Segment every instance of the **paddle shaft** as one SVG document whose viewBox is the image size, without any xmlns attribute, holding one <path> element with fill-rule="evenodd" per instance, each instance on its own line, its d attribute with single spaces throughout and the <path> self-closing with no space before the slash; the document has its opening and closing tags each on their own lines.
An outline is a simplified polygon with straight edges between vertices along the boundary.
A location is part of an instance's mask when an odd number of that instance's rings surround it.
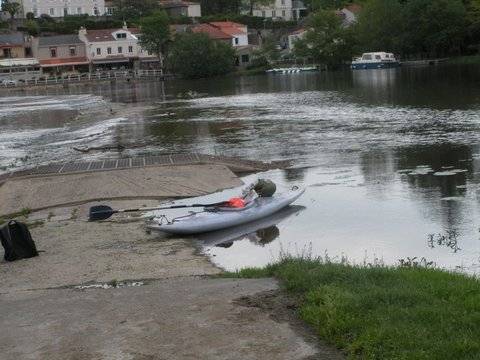
<svg viewBox="0 0 480 360">
<path fill-rule="evenodd" d="M 150 207 L 131 209 L 122 209 L 107 211 L 104 212 L 106 213 L 111 212 L 112 214 L 117 213 L 133 212 L 142 211 L 164 210 L 173 209 L 185 208 L 196 207 L 202 207 L 215 206 L 223 204 L 225 204 L 225 202 L 218 202 L 220 203 L 206 204 L 201 204 L 179 205 L 175 205 L 167 207 Z M 101 213 L 101 210 L 100 212 L 97 213 Z"/>
</svg>

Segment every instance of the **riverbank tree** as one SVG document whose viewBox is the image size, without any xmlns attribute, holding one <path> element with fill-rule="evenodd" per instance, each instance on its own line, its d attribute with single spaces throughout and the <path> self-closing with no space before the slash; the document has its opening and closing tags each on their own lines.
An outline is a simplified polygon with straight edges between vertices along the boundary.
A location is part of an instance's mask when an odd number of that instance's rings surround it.
<svg viewBox="0 0 480 360">
<path fill-rule="evenodd" d="M 175 73 L 187 78 L 201 78 L 224 75 L 234 70 L 235 51 L 231 45 L 226 43 L 213 40 L 208 37 L 208 35 L 201 33 L 183 33 L 176 36 L 171 48 L 168 58 L 168 64 Z"/>
<path fill-rule="evenodd" d="M 141 47 L 149 52 L 157 55 L 159 59 L 160 67 L 163 71 L 164 63 L 164 58 L 166 54 L 168 45 L 171 41 L 171 37 L 169 25 L 169 19 L 165 11 L 158 11 L 153 14 L 140 20 L 141 35 L 139 41 Z"/>
<path fill-rule="evenodd" d="M 369 0 L 364 3 L 364 7 L 358 18 L 358 22 L 355 27 L 356 40 L 361 51 L 391 51 L 404 56 L 427 57 L 437 57 L 460 54 L 465 48 L 469 25 L 468 14 L 465 1 L 459 0 Z"/>
<path fill-rule="evenodd" d="M 331 67 L 334 67 L 351 58 L 354 50 L 354 45 L 352 29 L 342 26 L 341 20 L 333 11 L 327 10 L 320 10 L 310 17 L 307 25 L 308 29 L 304 37 L 295 42 L 294 52 L 295 56 L 299 58 L 310 59 L 317 63 L 324 64 Z"/>
</svg>

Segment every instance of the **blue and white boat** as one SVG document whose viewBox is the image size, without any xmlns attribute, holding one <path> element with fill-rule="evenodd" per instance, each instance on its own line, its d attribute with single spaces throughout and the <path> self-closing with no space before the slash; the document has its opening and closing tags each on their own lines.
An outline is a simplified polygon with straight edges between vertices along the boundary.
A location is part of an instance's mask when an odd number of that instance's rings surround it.
<svg viewBox="0 0 480 360">
<path fill-rule="evenodd" d="M 363 53 L 362 57 L 356 58 L 351 62 L 351 68 L 355 70 L 364 69 L 375 69 L 394 68 L 400 66 L 399 62 L 392 53 L 380 52 L 372 52 L 368 53 Z"/>
</svg>

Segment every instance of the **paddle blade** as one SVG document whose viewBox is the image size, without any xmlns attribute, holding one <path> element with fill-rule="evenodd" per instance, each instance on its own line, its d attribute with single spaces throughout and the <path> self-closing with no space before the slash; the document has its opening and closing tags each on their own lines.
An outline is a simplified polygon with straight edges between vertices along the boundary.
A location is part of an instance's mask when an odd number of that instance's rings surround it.
<svg viewBox="0 0 480 360">
<path fill-rule="evenodd" d="M 97 205 L 99 206 L 94 206 L 90 208 L 89 213 L 89 221 L 96 221 L 105 220 L 111 217 L 116 211 L 114 211 L 111 207 L 104 205 Z"/>
</svg>

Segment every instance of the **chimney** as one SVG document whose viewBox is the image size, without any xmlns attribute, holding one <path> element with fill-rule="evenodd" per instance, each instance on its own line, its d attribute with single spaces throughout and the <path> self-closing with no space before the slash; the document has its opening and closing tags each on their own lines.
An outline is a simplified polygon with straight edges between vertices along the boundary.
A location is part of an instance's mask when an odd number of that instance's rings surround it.
<svg viewBox="0 0 480 360">
<path fill-rule="evenodd" d="M 82 26 L 82 28 L 81 26 L 78 32 L 78 36 L 79 38 L 82 42 L 86 42 L 87 40 L 86 38 L 87 32 L 86 28 Z"/>
</svg>

